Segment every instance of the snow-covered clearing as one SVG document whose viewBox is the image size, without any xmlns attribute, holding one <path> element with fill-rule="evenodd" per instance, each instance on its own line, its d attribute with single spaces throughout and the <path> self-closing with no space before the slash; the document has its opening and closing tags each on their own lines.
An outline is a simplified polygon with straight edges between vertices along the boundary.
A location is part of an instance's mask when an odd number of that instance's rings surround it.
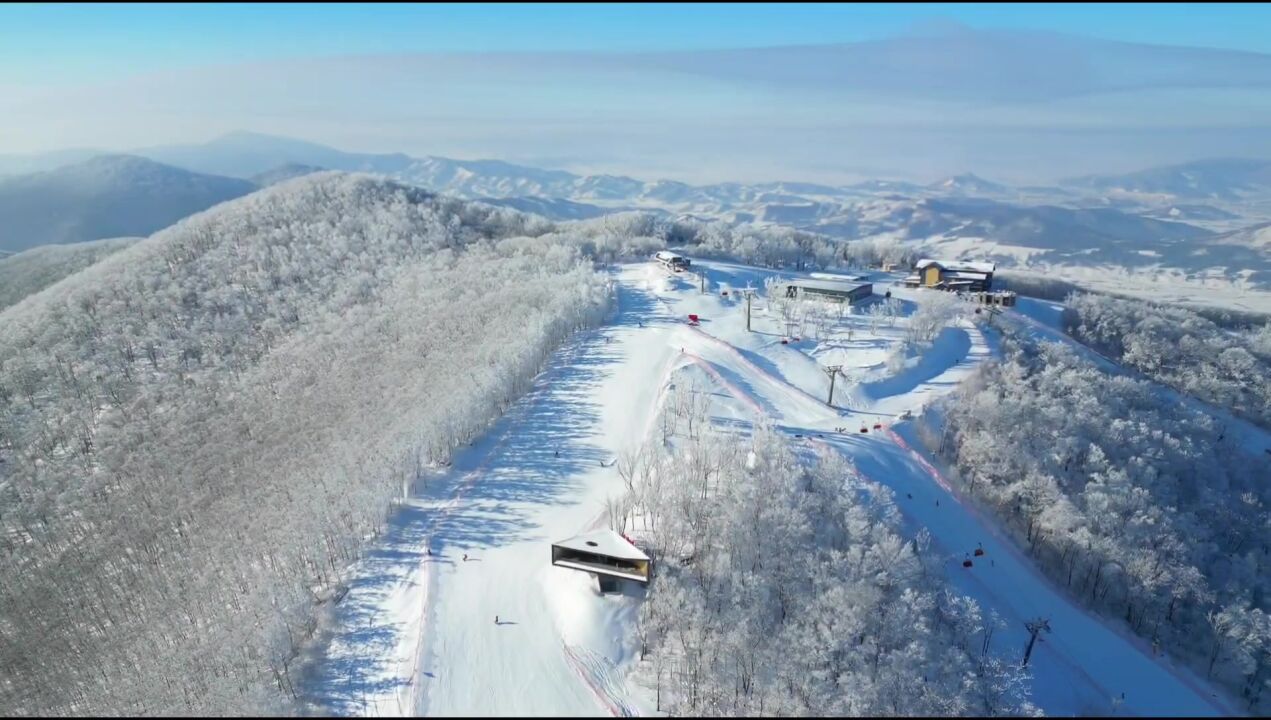
<svg viewBox="0 0 1271 720">
<path fill-rule="evenodd" d="M 753 332 L 746 332 L 745 303 L 733 289 L 760 286 L 770 272 L 722 262 L 695 261 L 694 268 L 708 279 L 709 292 L 701 295 L 697 276 L 671 276 L 647 262 L 619 270 L 619 310 L 612 324 L 577 337 L 555 357 L 532 391 L 445 471 L 428 478 L 394 516 L 390 531 L 352 572 L 350 590 L 329 619 L 333 634 L 312 684 L 314 699 L 325 712 L 340 714 L 544 715 L 655 714 L 652 692 L 627 679 L 638 655 L 633 627 L 640 591 L 600 597 L 588 575 L 551 566 L 549 543 L 602 524 L 605 500 L 623 491 L 612 459 L 653 432 L 664 393 L 671 383 L 690 383 L 710 393 L 715 423 L 744 430 L 759 414 L 807 444 L 839 451 L 863 473 L 893 489 L 912 533 L 925 526 L 948 557 L 948 575 L 955 587 L 1007 619 L 993 645 L 1023 650 L 1027 637 L 1023 621 L 1045 615 L 1054 629 L 1033 653 L 1034 701 L 1050 715 L 1093 713 L 1207 715 L 1232 713 L 1209 688 L 1186 672 L 1151 657 L 1140 641 L 1120 633 L 1078 607 L 942 480 L 939 470 L 920 454 L 910 428 L 894 416 L 921 408 L 952 389 L 994 351 L 995 342 L 969 323 L 946 329 L 929 350 L 892 375 L 883 360 L 904 329 L 903 317 L 892 327 L 875 327 L 860 313 L 845 317 L 821 338 L 781 345 L 784 327 L 759 297 L 754 302 Z M 833 408 L 824 404 L 829 382 L 819 364 L 843 363 Z M 876 293 L 891 289 L 910 314 L 926 293 L 876 285 Z M 969 569 L 961 561 L 980 544 L 987 552 Z M 689 312 L 702 316 L 700 328 L 683 322 Z"/>
<path fill-rule="evenodd" d="M 1229 309 L 1262 314 L 1271 313 L 1271 292 L 1259 289 L 1251 282 L 1249 273 L 1220 267 L 1196 272 L 1187 272 L 1174 268 L 1156 266 L 1133 269 L 1114 265 L 1062 265 L 1036 264 L 1009 268 L 1011 273 L 1023 276 L 1028 275 L 1069 281 L 1089 290 L 1193 308 Z"/>
</svg>

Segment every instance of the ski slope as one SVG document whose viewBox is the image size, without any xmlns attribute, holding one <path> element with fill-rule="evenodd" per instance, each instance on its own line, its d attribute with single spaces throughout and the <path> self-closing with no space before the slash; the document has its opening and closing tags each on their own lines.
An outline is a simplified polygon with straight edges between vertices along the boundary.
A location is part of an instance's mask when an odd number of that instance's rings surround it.
<svg viewBox="0 0 1271 720">
<path fill-rule="evenodd" d="M 952 389 L 994 351 L 994 343 L 971 325 L 951 329 L 930 353 L 889 378 L 877 368 L 836 389 L 836 408 L 824 403 L 828 382 L 817 361 L 831 345 L 842 355 L 881 353 L 900 329 L 869 330 L 858 315 L 844 320 L 854 337 L 782 345 L 775 320 L 755 301 L 754 333 L 745 330 L 745 302 L 718 289 L 761 285 L 766 272 L 732 264 L 694 261 L 713 291 L 701 295 L 698 276 L 671 276 L 647 262 L 618 270 L 619 308 L 610 325 L 579 336 L 557 354 L 531 392 L 445 471 L 432 476 L 394 516 L 390 530 L 352 573 L 349 592 L 330 618 L 331 638 L 313 683 L 318 703 L 331 714 L 386 715 L 654 715 L 652 696 L 625 678 L 637 655 L 632 629 L 639 595 L 599 596 L 587 575 L 551 566 L 549 544 L 603 523 L 604 501 L 623 490 L 612 459 L 653 432 L 659 406 L 669 383 L 694 381 L 715 386 L 713 410 L 735 425 L 767 415 L 776 427 L 812 446 L 841 453 L 863 473 L 893 489 L 911 533 L 925 526 L 947 559 L 948 575 L 956 588 L 1007 620 L 993 646 L 1023 653 L 1025 620 L 1047 615 L 1054 630 L 1033 653 L 1034 700 L 1047 714 L 1234 715 L 1199 679 L 1150 657 L 1137 639 L 1121 634 L 1075 605 L 971 507 L 963 504 L 931 463 L 909 447 L 917 446 L 903 422 L 883 433 L 871 430 L 876 421 L 891 426 L 901 409 L 915 411 Z M 969 570 L 960 563 L 979 543 L 988 553 Z M 896 291 L 911 310 L 922 292 Z M 682 322 L 690 311 L 702 316 L 700 328 Z"/>
</svg>

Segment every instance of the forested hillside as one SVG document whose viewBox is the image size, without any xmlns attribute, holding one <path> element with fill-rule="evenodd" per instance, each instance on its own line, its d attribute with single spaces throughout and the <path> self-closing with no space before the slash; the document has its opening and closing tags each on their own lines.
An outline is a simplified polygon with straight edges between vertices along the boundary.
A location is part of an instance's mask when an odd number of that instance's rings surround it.
<svg viewBox="0 0 1271 720">
<path fill-rule="evenodd" d="M 1076 338 L 1107 355 L 1187 394 L 1228 409 L 1271 430 L 1271 324 L 1252 332 L 1232 333 L 1194 312 L 1181 308 L 1079 293 L 1069 300 L 1065 321 L 1066 330 Z"/>
<path fill-rule="evenodd" d="M 224 201 L 240 197 L 258 189 L 253 183 L 241 179 L 199 174 L 131 155 L 102 155 L 77 164 L 69 165 L 49 171 L 0 179 L 0 250 L 20 250 L 45 244 L 78 242 L 117 237 L 148 235 L 188 216 Z"/>
<path fill-rule="evenodd" d="M 905 264 L 918 259 L 918 251 L 894 238 L 875 238 L 847 243 L 822 234 L 785 227 L 744 223 L 703 222 L 690 219 L 671 220 L 646 212 L 626 212 L 561 224 L 570 234 L 585 238 L 583 249 L 604 261 L 634 255 L 645 257 L 667 245 L 684 244 L 684 250 L 697 257 L 721 259 L 770 268 L 811 269 L 858 268 L 889 262 Z"/>
<path fill-rule="evenodd" d="M 12 256 L 0 258 L 0 311 L 56 282 L 85 268 L 103 258 L 136 242 L 139 238 L 115 238 L 111 239 L 63 245 L 48 245 L 32 248 Z"/>
<path fill-rule="evenodd" d="M 1051 578 L 1089 605 L 1124 622 L 1157 651 L 1180 657 L 1245 696 L 1251 710 L 1264 710 L 1271 673 L 1271 615 L 1267 614 L 1271 574 L 1271 488 L 1264 449 L 1235 442 L 1217 418 L 1163 399 L 1151 383 L 1105 373 L 1060 343 L 1037 343 L 1020 335 L 1004 337 L 1005 360 L 987 367 L 963 387 L 950 405 L 945 430 L 930 438 L 932 447 L 942 446 L 958 468 L 963 490 L 992 509 Z"/>
<path fill-rule="evenodd" d="M 0 644 L 0 714 L 255 714 L 287 711 L 294 653 L 312 627 L 313 607 L 331 596 L 335 579 L 426 463 L 446 462 L 452 449 L 478 433 L 525 388 L 550 351 L 573 330 L 599 322 L 609 302 L 609 290 L 576 248 L 558 241 L 502 240 L 549 229 L 535 219 L 366 178 L 324 174 L 294 180 L 198 215 L 112 256 L 5 313 L 0 324 Z"/>
<path fill-rule="evenodd" d="M 657 586 L 640 609 L 643 651 L 652 654 L 663 706 L 674 716 L 1014 716 L 1035 714 L 1024 669 L 989 646 L 1002 619 L 989 616 L 975 600 L 950 590 L 925 528 L 916 538 L 904 538 L 891 490 L 862 477 L 832 450 L 806 465 L 773 429 L 760 429 L 751 442 L 709 429 L 668 453 L 655 442 L 621 461 L 635 531 L 647 539 L 659 563 Z M 668 402 L 666 413 L 687 409 L 688 427 L 707 427 L 705 407 Z"/>
</svg>

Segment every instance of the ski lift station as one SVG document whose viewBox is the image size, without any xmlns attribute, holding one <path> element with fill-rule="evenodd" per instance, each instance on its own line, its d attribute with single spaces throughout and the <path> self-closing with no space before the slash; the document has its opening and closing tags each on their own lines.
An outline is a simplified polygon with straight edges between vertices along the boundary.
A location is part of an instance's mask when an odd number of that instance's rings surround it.
<svg viewBox="0 0 1271 720">
<path fill-rule="evenodd" d="M 779 296 L 787 298 L 825 301 L 855 304 L 867 299 L 873 294 L 872 283 L 821 279 L 797 279 L 778 284 L 776 291 Z"/>
<path fill-rule="evenodd" d="M 807 274 L 812 279 L 841 281 L 854 282 L 864 282 L 870 280 L 870 275 L 866 273 L 840 274 L 835 274 L 819 272 L 811 272 Z"/>
<path fill-rule="evenodd" d="M 983 292 L 991 290 L 993 276 L 996 266 L 993 262 L 971 262 L 922 259 L 915 264 L 912 274 L 902 280 L 907 287 L 917 287 L 922 286 L 948 290 Z"/>
<path fill-rule="evenodd" d="M 647 585 L 650 579 L 651 559 L 623 536 L 609 529 L 600 529 L 551 544 L 552 565 L 587 572 L 597 576 L 602 592 L 616 591 L 622 579 Z"/>
</svg>

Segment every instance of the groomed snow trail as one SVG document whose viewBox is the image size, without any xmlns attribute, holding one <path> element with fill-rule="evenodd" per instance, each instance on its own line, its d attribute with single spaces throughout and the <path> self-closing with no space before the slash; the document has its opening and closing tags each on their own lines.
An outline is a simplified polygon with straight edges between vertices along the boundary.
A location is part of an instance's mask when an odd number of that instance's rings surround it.
<svg viewBox="0 0 1271 720">
<path fill-rule="evenodd" d="M 873 422 L 905 409 L 914 409 L 951 390 L 992 351 L 991 343 L 973 327 L 960 328 L 967 340 L 947 343 L 952 354 L 924 362 L 910 378 L 878 385 L 867 405 L 845 410 L 825 406 L 806 355 L 766 334 L 745 332 L 744 301 L 702 294 L 682 278 L 667 278 L 651 264 L 626 265 L 619 274 L 619 309 L 614 323 L 576 338 L 557 354 L 532 391 L 397 513 L 388 534 L 355 572 L 337 618 L 344 628 L 331 645 L 322 683 L 334 714 L 365 714 L 621 716 L 650 713 L 652 699 L 622 677 L 632 661 L 635 641 L 630 635 L 637 598 L 598 595 L 588 575 L 550 566 L 550 543 L 601 524 L 604 501 L 623 490 L 612 459 L 651 434 L 665 389 L 676 371 L 710 378 L 738 401 L 726 403 L 733 421 L 768 415 L 780 430 L 843 455 L 865 475 L 892 488 L 912 533 L 925 526 L 947 559 L 948 575 L 957 589 L 999 613 L 1008 623 L 994 638 L 994 647 L 1023 654 L 1023 620 L 1045 614 L 1055 630 L 1033 653 L 1034 699 L 1048 714 L 1112 713 L 1112 699 L 1125 692 L 1118 714 L 1212 715 L 1229 713 L 1205 685 L 1150 658 L 1136 642 L 1079 608 L 1035 570 L 1027 558 L 943 482 L 938 468 L 914 450 L 902 422 L 895 436 L 872 431 Z M 694 263 L 715 282 L 759 285 L 765 272 L 725 263 Z M 960 563 L 979 543 L 988 551 L 968 570 Z M 704 316 L 701 329 L 683 324 L 688 311 Z M 855 431 L 862 422 L 872 429 L 864 436 Z"/>
<path fill-rule="evenodd" d="M 438 522 L 431 542 L 446 560 L 431 574 L 417 710 L 435 715 L 622 715 L 635 713 L 613 668 L 625 659 L 625 647 L 606 633 L 612 617 L 634 610 L 633 599 L 597 596 L 587 575 L 550 566 L 550 544 L 593 526 L 603 512 L 605 499 L 621 493 L 621 481 L 610 460 L 649 430 L 658 400 L 677 354 L 668 342 L 675 325 L 657 321 L 657 310 L 639 286 L 641 270 L 623 272 L 616 322 L 573 344 L 554 361 L 537 388 L 521 402 L 527 407 L 516 421 L 506 425 L 503 445 L 492 451 L 461 507 Z"/>
<path fill-rule="evenodd" d="M 752 339 L 738 336 L 745 326 L 721 321 L 693 330 L 693 334 L 707 336 L 706 328 L 719 327 L 720 337 L 705 337 L 706 347 L 692 346 L 732 379 L 729 388 L 745 395 L 744 401 L 766 409 L 782 431 L 803 436 L 809 444 L 835 448 L 866 476 L 892 488 L 911 533 L 925 526 L 931 533 L 934 546 L 945 555 L 947 574 L 957 590 L 973 597 L 1006 620 L 1006 626 L 994 637 L 994 647 L 1021 655 L 1028 636 L 1023 623 L 1035 617 L 1049 617 L 1055 633 L 1044 636 L 1031 661 L 1034 701 L 1049 714 L 1206 715 L 1238 714 L 1215 691 L 1189 671 L 1151 657 L 1141 641 L 1088 612 L 1040 573 L 1028 558 L 985 517 L 960 498 L 933 463 L 916 450 L 903 422 L 896 431 L 873 432 L 877 406 L 899 407 L 885 397 L 877 397 L 865 413 L 832 409 L 778 375 L 783 362 L 775 360 L 772 371 L 761 367 L 737 347 Z M 970 345 L 962 345 L 964 356 L 941 359 L 944 372 L 924 372 L 927 380 L 892 382 L 887 384 L 908 389 L 901 405 L 931 399 L 952 389 L 988 355 L 988 342 L 978 330 L 970 328 Z M 687 296 L 684 305 L 727 312 L 708 296 Z M 987 551 L 968 569 L 961 565 L 981 545 Z M 700 263 L 696 269 L 710 277 L 711 263 Z M 872 429 L 868 434 L 855 432 L 862 420 Z M 845 425 L 848 433 L 832 432 Z"/>
</svg>

